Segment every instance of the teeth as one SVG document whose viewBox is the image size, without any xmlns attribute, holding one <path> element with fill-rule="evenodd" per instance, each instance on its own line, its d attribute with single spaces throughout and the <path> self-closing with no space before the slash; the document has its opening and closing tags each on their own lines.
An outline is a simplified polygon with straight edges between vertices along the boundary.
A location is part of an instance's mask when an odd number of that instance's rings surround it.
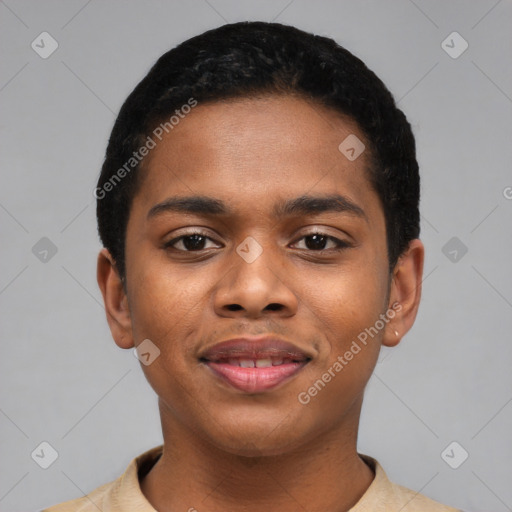
<svg viewBox="0 0 512 512">
<path fill-rule="evenodd" d="M 272 359 L 259 359 L 255 361 L 255 366 L 259 368 L 270 367 L 272 366 Z"/>
<path fill-rule="evenodd" d="M 279 366 L 283 364 L 293 362 L 289 359 L 279 358 L 264 358 L 255 360 L 249 359 L 230 358 L 227 363 L 232 366 L 238 366 L 244 368 L 266 368 L 274 366 Z"/>
</svg>

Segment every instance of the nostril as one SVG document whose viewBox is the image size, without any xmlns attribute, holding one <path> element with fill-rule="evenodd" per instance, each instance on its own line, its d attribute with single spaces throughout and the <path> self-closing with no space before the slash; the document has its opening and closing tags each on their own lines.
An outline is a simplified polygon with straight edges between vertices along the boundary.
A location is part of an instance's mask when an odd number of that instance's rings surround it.
<svg viewBox="0 0 512 512">
<path fill-rule="evenodd" d="M 228 309 L 231 311 L 237 311 L 243 309 L 242 306 L 241 306 L 237 304 L 231 304 L 227 306 L 227 310 Z"/>
<path fill-rule="evenodd" d="M 265 309 L 274 311 L 279 310 L 280 310 L 284 307 L 282 306 L 284 305 L 276 303 L 272 303 L 268 305 L 267 305 Z"/>
</svg>

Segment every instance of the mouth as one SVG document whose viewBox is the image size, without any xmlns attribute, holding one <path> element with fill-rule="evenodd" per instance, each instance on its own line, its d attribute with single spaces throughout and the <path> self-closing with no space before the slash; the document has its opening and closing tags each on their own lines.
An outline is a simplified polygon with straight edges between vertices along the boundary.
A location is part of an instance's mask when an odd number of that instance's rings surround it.
<svg viewBox="0 0 512 512">
<path fill-rule="evenodd" d="M 200 362 L 204 364 L 220 379 L 236 389 L 248 393 L 260 393 L 274 388 L 297 375 L 310 361 L 311 357 L 294 345 L 281 339 L 265 337 L 267 338 L 239 338 L 220 343 L 205 351 L 199 358 Z"/>
</svg>

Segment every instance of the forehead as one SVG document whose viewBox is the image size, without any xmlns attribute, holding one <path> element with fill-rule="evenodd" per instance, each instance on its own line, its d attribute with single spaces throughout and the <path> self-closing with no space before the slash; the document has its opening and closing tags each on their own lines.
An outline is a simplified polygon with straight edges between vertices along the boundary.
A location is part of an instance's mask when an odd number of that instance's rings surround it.
<svg viewBox="0 0 512 512">
<path fill-rule="evenodd" d="M 159 202 L 169 195 L 184 194 L 188 195 L 207 194 L 242 206 L 252 202 L 253 207 L 260 208 L 276 195 L 298 196 L 310 191 L 319 194 L 342 193 L 355 201 L 373 192 L 368 179 L 369 149 L 364 137 L 354 120 L 331 109 L 298 97 L 273 95 L 259 98 L 246 98 L 199 104 L 166 134 L 146 158 L 140 171 L 142 175 L 140 195 L 148 202 Z M 365 144 L 366 148 L 357 159 L 351 160 L 338 147 L 348 138 Z"/>
</svg>

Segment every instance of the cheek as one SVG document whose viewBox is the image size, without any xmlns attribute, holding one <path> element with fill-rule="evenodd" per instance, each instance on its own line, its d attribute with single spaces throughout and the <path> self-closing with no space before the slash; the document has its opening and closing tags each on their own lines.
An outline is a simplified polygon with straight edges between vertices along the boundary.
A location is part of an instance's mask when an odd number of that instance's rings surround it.
<svg viewBox="0 0 512 512">
<path fill-rule="evenodd" d="M 350 402 L 360 398 L 375 366 L 380 349 L 380 332 L 372 337 L 368 335 L 366 330 L 375 324 L 383 310 L 387 292 L 387 278 L 382 266 L 366 264 L 340 270 L 340 272 L 323 281 L 323 286 L 309 286 L 304 295 L 308 302 L 307 307 L 314 312 L 315 320 L 322 331 L 326 343 L 316 364 L 312 367 L 309 381 L 312 387 L 304 390 L 311 399 L 311 406 L 319 415 L 328 403 L 336 404 L 329 413 L 333 421 L 339 420 L 341 414 L 351 406 Z"/>
<path fill-rule="evenodd" d="M 333 335 L 347 341 L 348 337 L 356 335 L 360 331 L 373 324 L 383 310 L 387 294 L 387 278 L 381 268 L 371 264 L 358 265 L 342 268 L 335 273 L 326 274 L 324 278 L 318 276 L 313 285 L 309 279 L 300 295 L 305 305 L 312 310 L 328 330 L 325 334 L 332 339 Z"/>
<path fill-rule="evenodd" d="M 302 394 L 298 398 L 302 405 L 306 400 L 311 418 L 322 417 L 325 424 L 331 424 L 341 421 L 347 412 L 359 406 L 364 390 L 377 362 L 380 346 L 380 333 L 372 337 L 367 335 L 366 329 L 374 325 L 383 311 L 382 307 L 386 294 L 385 282 L 369 272 L 362 273 L 349 272 L 331 281 L 328 291 L 308 291 L 308 307 L 314 312 L 315 320 L 326 341 L 315 365 L 311 367 L 307 387 L 301 390 Z"/>
<path fill-rule="evenodd" d="M 134 282 L 135 287 L 130 295 L 130 309 L 135 340 L 148 338 L 167 351 L 171 351 L 177 347 L 178 343 L 172 343 L 172 340 L 183 339 L 185 333 L 198 323 L 197 314 L 203 310 L 208 299 L 208 286 L 204 279 L 199 279 L 200 273 L 192 271 L 176 273 L 169 264 L 149 264 L 149 257 L 145 264 L 133 269 L 137 278 Z"/>
<path fill-rule="evenodd" d="M 148 382 L 156 393 L 166 403 L 179 407 L 185 403 L 188 393 L 184 393 L 184 385 L 190 378 L 190 359 L 193 353 L 195 340 L 200 320 L 197 315 L 204 307 L 204 292 L 189 279 L 186 286 L 181 286 L 178 280 L 158 272 L 146 272 L 140 281 L 130 305 L 133 333 L 136 344 L 148 338 L 160 350 L 158 355 L 150 365 L 140 364 Z"/>
</svg>

